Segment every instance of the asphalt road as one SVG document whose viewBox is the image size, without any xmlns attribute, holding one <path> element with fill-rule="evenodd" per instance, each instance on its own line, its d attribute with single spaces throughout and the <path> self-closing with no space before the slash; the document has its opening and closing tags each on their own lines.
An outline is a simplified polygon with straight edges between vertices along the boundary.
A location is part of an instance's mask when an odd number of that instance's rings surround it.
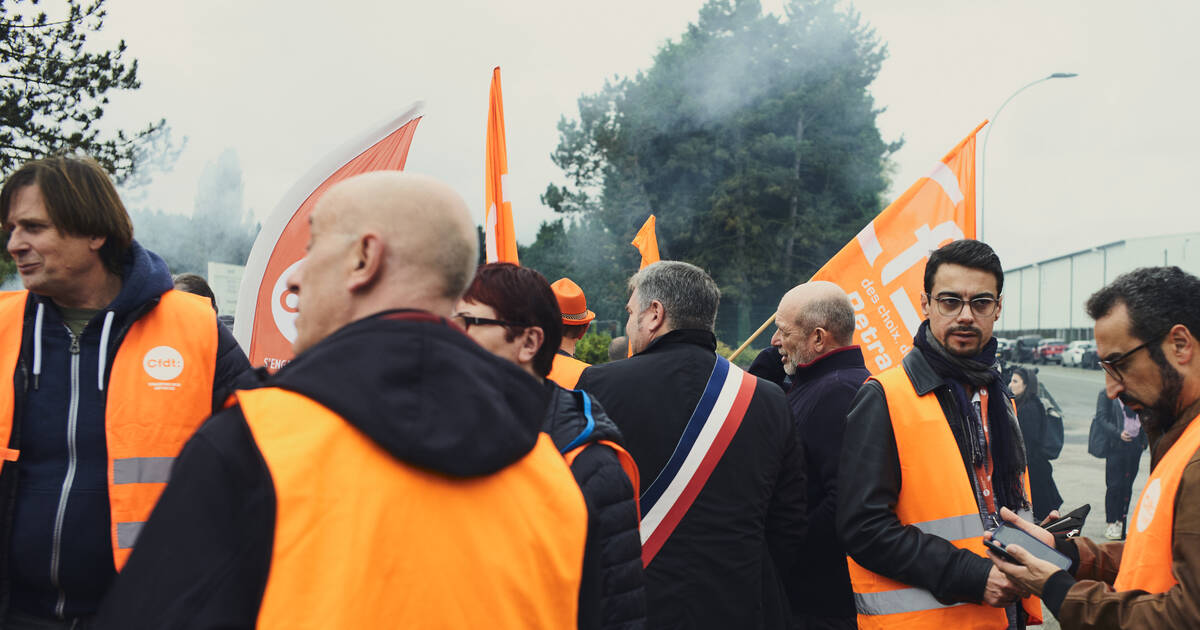
<svg viewBox="0 0 1200 630">
<path fill-rule="evenodd" d="M 1087 454 L 1087 441 L 1091 420 L 1095 413 L 1098 394 L 1105 384 L 1103 371 L 1046 365 L 1037 367 L 1039 380 L 1061 406 L 1064 414 L 1064 447 L 1058 459 L 1052 462 L 1054 479 L 1063 498 L 1062 512 L 1066 512 L 1086 503 L 1092 505 L 1082 535 L 1101 543 L 1105 526 L 1105 461 Z M 1149 472 L 1149 450 L 1144 452 L 1134 486 L 1130 510 L 1133 511 Z M 1057 622 L 1047 615 L 1046 628 L 1059 628 Z"/>
<path fill-rule="evenodd" d="M 1100 541 L 1104 531 L 1105 461 L 1087 454 L 1087 438 L 1092 418 L 1095 413 L 1098 393 L 1104 387 L 1103 371 L 1049 366 L 1038 366 L 1038 376 L 1044 387 L 1049 390 L 1064 411 L 1064 446 L 1059 458 L 1052 462 L 1055 481 L 1063 498 L 1063 511 L 1071 510 L 1085 503 L 1091 504 L 1092 508 L 1082 534 Z M 1148 449 L 1144 454 L 1133 492 L 1135 503 L 1148 474 L 1149 456 Z"/>
</svg>

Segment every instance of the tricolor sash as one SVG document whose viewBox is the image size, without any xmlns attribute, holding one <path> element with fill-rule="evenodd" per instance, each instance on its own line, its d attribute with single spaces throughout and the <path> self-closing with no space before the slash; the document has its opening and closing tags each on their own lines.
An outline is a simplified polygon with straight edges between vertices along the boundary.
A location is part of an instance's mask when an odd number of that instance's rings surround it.
<svg viewBox="0 0 1200 630">
<path fill-rule="evenodd" d="M 640 501 L 642 517 L 641 532 L 643 566 L 647 568 L 695 500 L 723 455 L 745 416 L 758 379 L 718 355 L 714 367 L 703 393 L 685 428 L 672 456 L 658 476 L 642 495 Z"/>
</svg>

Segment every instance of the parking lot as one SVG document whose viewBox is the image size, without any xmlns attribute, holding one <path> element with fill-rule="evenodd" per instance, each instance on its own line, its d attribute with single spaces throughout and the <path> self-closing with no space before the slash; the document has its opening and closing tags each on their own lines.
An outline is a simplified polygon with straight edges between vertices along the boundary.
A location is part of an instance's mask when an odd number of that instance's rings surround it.
<svg viewBox="0 0 1200 630">
<path fill-rule="evenodd" d="M 1037 367 L 1039 380 L 1051 393 L 1062 408 L 1064 415 L 1064 446 L 1059 458 L 1053 461 L 1054 479 L 1063 498 L 1063 512 L 1070 510 L 1086 503 L 1093 507 L 1081 534 L 1098 542 L 1104 542 L 1103 533 L 1105 525 L 1105 461 L 1089 455 L 1087 451 L 1087 439 L 1091 421 L 1096 409 L 1098 394 L 1105 384 L 1103 371 L 1049 365 L 1029 366 Z M 1149 450 L 1144 453 L 1134 486 L 1132 511 L 1144 485 L 1149 471 Z M 1058 628 L 1058 623 L 1050 619 L 1045 628 Z"/>
</svg>

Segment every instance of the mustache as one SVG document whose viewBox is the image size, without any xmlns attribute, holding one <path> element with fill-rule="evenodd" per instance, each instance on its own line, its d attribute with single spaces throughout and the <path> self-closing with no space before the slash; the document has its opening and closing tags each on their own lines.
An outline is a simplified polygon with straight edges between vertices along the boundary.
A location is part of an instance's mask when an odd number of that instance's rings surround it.
<svg viewBox="0 0 1200 630">
<path fill-rule="evenodd" d="M 968 325 L 962 325 L 958 326 L 954 326 L 949 329 L 948 334 L 963 333 L 969 333 L 982 336 L 982 332 L 980 328 Z"/>
<path fill-rule="evenodd" d="M 1123 392 L 1118 395 L 1119 400 L 1128 407 L 1137 406 L 1143 409 L 1150 407 L 1146 403 L 1135 397 L 1130 395 L 1126 392 Z"/>
</svg>

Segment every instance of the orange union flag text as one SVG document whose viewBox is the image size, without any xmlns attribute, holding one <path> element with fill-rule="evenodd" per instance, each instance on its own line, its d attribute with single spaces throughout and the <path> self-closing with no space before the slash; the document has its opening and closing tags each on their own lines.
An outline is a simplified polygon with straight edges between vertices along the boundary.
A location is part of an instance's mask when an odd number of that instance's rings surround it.
<svg viewBox="0 0 1200 630">
<path fill-rule="evenodd" d="M 913 338 L 923 319 L 920 308 L 925 262 L 931 251 L 953 240 L 976 237 L 975 154 L 976 134 L 988 121 L 984 121 L 944 157 L 928 175 L 920 179 L 859 232 L 857 236 L 814 275 L 813 280 L 833 281 L 846 291 L 855 310 L 855 341 L 862 349 L 867 368 L 874 374 L 897 364 L 911 348 Z"/>
</svg>

